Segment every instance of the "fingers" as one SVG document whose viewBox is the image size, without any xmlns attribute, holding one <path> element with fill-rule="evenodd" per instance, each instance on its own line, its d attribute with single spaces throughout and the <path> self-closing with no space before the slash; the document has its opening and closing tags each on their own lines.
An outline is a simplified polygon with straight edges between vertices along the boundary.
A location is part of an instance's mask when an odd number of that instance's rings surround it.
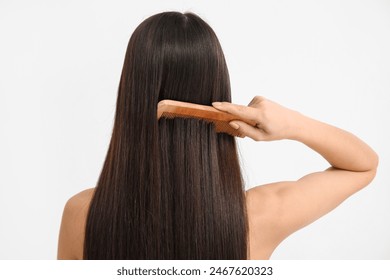
<svg viewBox="0 0 390 280">
<path fill-rule="evenodd" d="M 259 113 L 257 108 L 249 107 L 241 105 L 234 104 L 229 102 L 213 102 L 212 104 L 214 108 L 218 109 L 219 110 L 224 111 L 229 113 L 240 117 L 244 119 L 253 120 L 251 121 L 258 122 L 259 120 Z"/>
<path fill-rule="evenodd" d="M 255 105 L 260 103 L 265 100 L 266 100 L 266 98 L 261 96 L 255 96 L 248 105 L 249 106 Z"/>
<path fill-rule="evenodd" d="M 229 125 L 238 131 L 239 137 L 243 138 L 247 136 L 251 138 L 256 141 L 260 141 L 265 139 L 265 134 L 260 128 L 254 127 L 242 121 L 234 120 L 229 123 Z"/>
</svg>

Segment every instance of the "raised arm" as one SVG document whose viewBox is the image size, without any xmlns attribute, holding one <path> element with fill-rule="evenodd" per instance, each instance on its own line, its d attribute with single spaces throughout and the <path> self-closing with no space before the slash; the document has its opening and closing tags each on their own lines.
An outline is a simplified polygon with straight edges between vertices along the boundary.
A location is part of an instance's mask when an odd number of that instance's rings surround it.
<svg viewBox="0 0 390 280">
<path fill-rule="evenodd" d="M 212 103 L 215 108 L 254 120 L 258 124 L 255 128 L 241 121 L 232 121 L 231 126 L 237 128 L 243 137 L 247 136 L 257 141 L 268 141 L 286 139 L 299 141 L 306 145 L 323 156 L 331 166 L 327 170 L 309 174 L 296 181 L 289 181 L 273 183 L 253 188 L 247 192 L 248 204 L 252 213 L 257 213 L 271 225 L 272 230 L 270 242 L 278 243 L 295 231 L 311 223 L 333 209 L 350 196 L 369 184 L 375 176 L 378 163 L 378 156 L 367 144 L 352 134 L 336 127 L 313 119 L 257 95 L 248 106 L 237 105 L 226 102 L 218 104 Z"/>
</svg>

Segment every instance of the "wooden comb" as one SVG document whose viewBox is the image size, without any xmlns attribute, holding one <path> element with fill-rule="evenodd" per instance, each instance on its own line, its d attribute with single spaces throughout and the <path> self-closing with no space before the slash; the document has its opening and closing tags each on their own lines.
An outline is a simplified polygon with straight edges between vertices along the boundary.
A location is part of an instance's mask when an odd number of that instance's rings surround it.
<svg viewBox="0 0 390 280">
<path fill-rule="evenodd" d="M 194 118 L 203 120 L 214 123 L 216 132 L 219 133 L 225 133 L 243 138 L 237 131 L 229 125 L 229 121 L 238 120 L 243 121 L 249 124 L 249 125 L 256 126 L 256 122 L 252 121 L 253 120 L 244 119 L 238 116 L 218 110 L 211 106 L 209 106 L 191 103 L 166 99 L 162 100 L 158 103 L 157 118 L 164 117 L 172 119 L 177 117 L 182 118 Z"/>
</svg>

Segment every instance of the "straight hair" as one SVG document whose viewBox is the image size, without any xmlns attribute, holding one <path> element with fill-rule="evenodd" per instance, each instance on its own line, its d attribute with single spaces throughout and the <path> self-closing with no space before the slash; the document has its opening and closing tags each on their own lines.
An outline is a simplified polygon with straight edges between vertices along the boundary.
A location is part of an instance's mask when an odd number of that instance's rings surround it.
<svg viewBox="0 0 390 280">
<path fill-rule="evenodd" d="M 169 99 L 208 105 L 215 101 L 231 101 L 231 91 L 228 71 L 224 55 L 218 39 L 211 27 L 194 13 L 164 12 L 149 17 L 138 26 L 129 40 L 118 90 L 114 125 L 108 151 L 88 211 L 85 231 L 83 259 L 247 259 L 247 241 L 248 227 L 244 183 L 241 173 L 235 138 L 227 134 L 215 132 L 214 124 L 203 120 L 188 118 L 157 118 L 157 105 L 160 100 Z"/>
</svg>

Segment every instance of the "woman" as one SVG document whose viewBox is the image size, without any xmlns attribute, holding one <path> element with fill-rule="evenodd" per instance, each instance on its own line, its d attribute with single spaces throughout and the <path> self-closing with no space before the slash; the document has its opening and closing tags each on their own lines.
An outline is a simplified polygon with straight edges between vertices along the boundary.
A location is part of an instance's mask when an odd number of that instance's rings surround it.
<svg viewBox="0 0 390 280">
<path fill-rule="evenodd" d="M 378 162 L 377 154 L 366 144 L 351 133 L 313 119 L 259 96 L 254 97 L 248 106 L 232 105 L 228 70 L 219 41 L 210 26 L 193 13 L 166 12 L 152 16 L 141 23 L 130 37 L 119 86 L 114 126 L 110 145 L 96 188 L 87 189 L 69 199 L 64 209 L 58 245 L 58 259 L 268 259 L 281 241 L 294 232 L 329 212 L 347 198 L 369 184 L 375 175 Z M 254 187 L 245 192 L 237 154 L 235 138 L 227 134 L 215 132 L 213 124 L 196 119 L 157 119 L 157 103 L 164 98 L 213 106 L 219 110 L 232 113 L 256 121 L 255 128 L 241 121 L 231 121 L 231 126 L 237 129 L 242 137 L 249 137 L 256 141 L 268 141 L 286 139 L 300 141 L 323 156 L 331 164 L 328 169 L 307 175 L 297 181 L 279 182 Z"/>
</svg>

